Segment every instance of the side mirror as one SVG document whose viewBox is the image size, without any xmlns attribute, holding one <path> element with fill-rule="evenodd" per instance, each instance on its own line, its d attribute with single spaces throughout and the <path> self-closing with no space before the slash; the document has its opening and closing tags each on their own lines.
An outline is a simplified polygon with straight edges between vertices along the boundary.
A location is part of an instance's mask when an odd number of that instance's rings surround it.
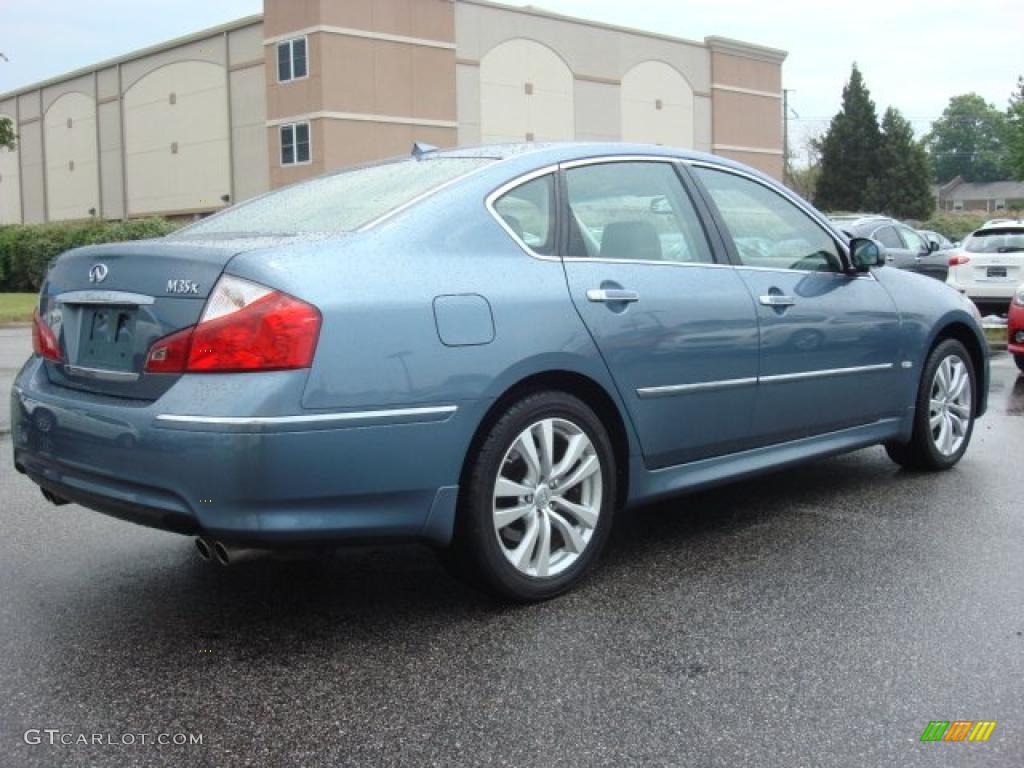
<svg viewBox="0 0 1024 768">
<path fill-rule="evenodd" d="M 652 199 L 650 205 L 650 212 L 657 215 L 671 215 L 673 212 L 671 205 L 667 197 L 662 195 Z"/>
<path fill-rule="evenodd" d="M 933 253 L 940 250 L 940 244 L 935 241 L 928 241 L 928 252 Z"/>
<path fill-rule="evenodd" d="M 853 267 L 858 272 L 867 272 L 870 268 L 884 265 L 885 260 L 881 250 L 875 241 L 867 238 L 855 238 L 850 241 L 850 251 Z"/>
</svg>

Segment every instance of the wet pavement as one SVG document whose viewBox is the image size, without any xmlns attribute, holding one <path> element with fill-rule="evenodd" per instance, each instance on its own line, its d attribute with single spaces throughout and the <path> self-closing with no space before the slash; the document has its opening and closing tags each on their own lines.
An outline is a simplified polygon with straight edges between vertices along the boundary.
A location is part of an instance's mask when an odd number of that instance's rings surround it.
<svg viewBox="0 0 1024 768">
<path fill-rule="evenodd" d="M 503 608 L 447 577 L 428 550 L 414 546 L 347 549 L 328 561 L 258 561 L 227 570 L 199 561 L 186 538 L 132 526 L 75 506 L 53 507 L 10 465 L 10 437 L 0 437 L 0 766 L 312 766 L 316 765 L 703 766 L 1024 766 L 1024 522 L 1020 464 L 1024 457 L 1024 382 L 1005 353 L 995 358 L 991 411 L 977 426 L 973 444 L 958 469 L 937 475 L 902 472 L 876 447 L 624 515 L 600 569 L 577 592 L 542 606 Z M 997 720 L 987 743 L 920 743 L 919 738 L 931 720 Z M 180 733 L 202 744 L 152 744 Z M 95 734 L 104 744 L 74 743 Z"/>
</svg>

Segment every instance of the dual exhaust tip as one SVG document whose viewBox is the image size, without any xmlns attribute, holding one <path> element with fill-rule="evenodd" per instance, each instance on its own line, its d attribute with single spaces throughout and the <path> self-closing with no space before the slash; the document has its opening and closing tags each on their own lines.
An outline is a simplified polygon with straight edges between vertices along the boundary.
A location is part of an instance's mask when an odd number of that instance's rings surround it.
<svg viewBox="0 0 1024 768">
<path fill-rule="evenodd" d="M 215 562 L 225 567 L 231 566 L 245 561 L 257 559 L 270 555 L 269 550 L 261 549 L 235 547 L 219 541 L 212 541 L 204 537 L 199 537 L 194 540 L 197 551 L 201 559 L 208 562 Z"/>
</svg>

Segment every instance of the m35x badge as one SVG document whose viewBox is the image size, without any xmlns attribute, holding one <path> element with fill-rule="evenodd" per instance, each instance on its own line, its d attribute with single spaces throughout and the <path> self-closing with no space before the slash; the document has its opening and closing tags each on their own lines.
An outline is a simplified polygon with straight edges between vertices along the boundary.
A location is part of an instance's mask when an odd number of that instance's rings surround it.
<svg viewBox="0 0 1024 768">
<path fill-rule="evenodd" d="M 199 285 L 196 281 L 181 279 L 168 280 L 166 291 L 169 294 L 184 295 L 199 295 Z"/>
</svg>

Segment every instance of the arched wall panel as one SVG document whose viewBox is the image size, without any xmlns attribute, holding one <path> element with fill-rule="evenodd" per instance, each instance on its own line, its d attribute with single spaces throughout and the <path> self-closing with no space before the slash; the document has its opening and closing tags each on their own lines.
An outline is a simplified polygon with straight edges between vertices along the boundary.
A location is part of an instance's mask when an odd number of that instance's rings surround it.
<svg viewBox="0 0 1024 768">
<path fill-rule="evenodd" d="M 69 92 L 56 99 L 46 111 L 44 121 L 44 139 L 46 151 L 46 191 L 48 218 L 52 221 L 88 218 L 93 210 L 98 216 L 100 207 L 99 190 L 99 168 L 96 126 L 96 104 L 92 96 L 79 92 Z"/>
<path fill-rule="evenodd" d="M 18 151 L 17 146 L 14 150 L 0 149 L 0 225 L 9 224 L 16 224 L 21 222 L 21 208 L 20 177 Z M 18 127 L 13 116 L 0 113 L 0 118 L 6 118 L 10 120 L 17 136 Z"/>
<path fill-rule="evenodd" d="M 231 193 L 230 164 L 230 137 L 225 69 L 222 65 L 198 61 L 185 61 L 164 66 L 137 80 L 125 94 L 125 145 L 128 211 L 130 215 L 158 212 L 180 212 L 224 206 L 220 197 Z"/>
<path fill-rule="evenodd" d="M 514 39 L 496 46 L 482 58 L 480 65 L 481 137 L 483 143 L 504 142 L 573 140 L 575 134 L 574 83 L 572 72 L 562 59 L 549 48 L 532 40 Z"/>
<path fill-rule="evenodd" d="M 624 141 L 656 144 L 686 148 L 694 148 L 694 91 L 684 76 L 674 68 L 661 61 L 648 61 L 635 66 L 623 77 L 620 92 L 622 119 L 622 137 Z"/>
</svg>

